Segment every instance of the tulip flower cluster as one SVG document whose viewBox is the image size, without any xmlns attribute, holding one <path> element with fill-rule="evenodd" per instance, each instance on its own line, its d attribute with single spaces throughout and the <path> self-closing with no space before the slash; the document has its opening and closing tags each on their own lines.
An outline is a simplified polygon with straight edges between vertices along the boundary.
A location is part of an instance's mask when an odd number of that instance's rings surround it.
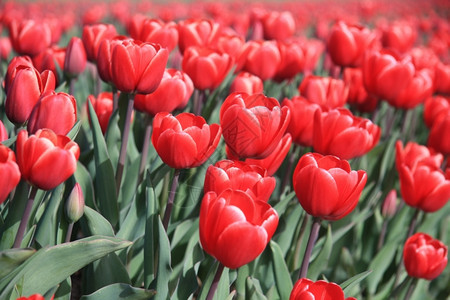
<svg viewBox="0 0 450 300">
<path fill-rule="evenodd" d="M 445 299 L 448 295 L 448 225 L 450 218 L 450 30 L 448 1 L 356 0 L 251 1 L 73 1 L 51 2 L 38 0 L 0 2 L 0 63 L 2 91 L 0 95 L 0 299 L 255 299 Z"/>
</svg>

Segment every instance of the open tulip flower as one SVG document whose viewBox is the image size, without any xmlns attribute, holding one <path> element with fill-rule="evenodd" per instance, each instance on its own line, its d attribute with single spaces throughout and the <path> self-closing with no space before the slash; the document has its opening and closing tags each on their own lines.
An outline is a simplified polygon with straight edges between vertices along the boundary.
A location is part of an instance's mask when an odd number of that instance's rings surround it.
<svg viewBox="0 0 450 300">
<path fill-rule="evenodd" d="M 446 266 L 448 261 L 448 248 L 445 244 L 438 240 L 434 239 L 426 233 L 416 233 L 407 240 L 403 249 L 403 262 L 409 276 L 423 279 L 432 280 L 439 276 L 442 273 Z"/>
<path fill-rule="evenodd" d="M 328 282 L 321 280 L 315 282 L 306 278 L 301 278 L 303 279 L 298 280 L 293 289 L 290 296 L 289 300 L 353 300 L 357 300 L 352 297 L 345 298 L 344 293 L 341 287 L 334 283 Z"/>
<path fill-rule="evenodd" d="M 39 21 L 23 19 L 22 21 L 14 20 L 11 22 L 9 30 L 10 30 L 10 36 L 13 48 L 18 53 L 22 55 L 28 55 L 32 57 L 38 54 L 42 51 L 51 45 L 52 39 L 52 32 L 50 27 L 48 23 Z"/>
<path fill-rule="evenodd" d="M 189 113 L 182 113 L 176 116 L 171 115 L 170 113 L 163 112 L 156 115 L 153 122 L 153 127 L 152 142 L 158 154 L 165 163 L 171 167 L 176 169 L 193 168 L 202 165 L 213 153 L 217 146 L 221 136 L 221 127 L 217 124 L 208 125 L 202 117 Z"/>
<path fill-rule="evenodd" d="M 317 218 L 334 221 L 341 219 L 353 211 L 357 204 L 367 180 L 367 176 L 366 172 L 362 170 L 356 171 L 352 170 L 348 162 L 331 155 L 326 156 L 316 153 L 308 153 L 301 157 L 294 171 L 293 180 L 294 189 L 297 196 L 298 200 L 307 213 Z"/>
<path fill-rule="evenodd" d="M 33 185 L 44 190 L 51 190 L 69 178 L 75 172 L 80 152 L 79 146 L 66 136 L 55 134 L 51 129 L 40 129 L 33 135 L 29 136 L 26 130 L 20 131 L 17 138 L 16 151 L 17 161 L 23 178 Z"/>
<path fill-rule="evenodd" d="M 255 94 L 251 95 L 244 93 L 232 93 L 227 97 L 222 105 L 220 112 L 220 122 L 223 129 L 223 134 L 226 144 L 233 153 L 235 157 L 244 158 L 252 158 L 261 159 L 266 157 L 272 153 L 279 143 L 285 132 L 290 120 L 290 113 L 288 107 L 280 107 L 279 103 L 275 98 L 267 97 L 263 94 Z"/>
<path fill-rule="evenodd" d="M 83 28 L 82 39 L 88 60 L 92 62 L 96 61 L 100 45 L 103 40 L 107 39 L 111 39 L 117 35 L 116 28 L 111 24 L 95 24 L 91 25 L 85 25 Z"/>
<path fill-rule="evenodd" d="M 319 104 L 322 108 L 335 108 L 342 107 L 346 104 L 349 90 L 345 84 L 343 80 L 331 78 L 332 77 L 323 77 L 310 75 L 304 79 L 299 87 L 300 94 L 311 102 Z"/>
<path fill-rule="evenodd" d="M 276 182 L 275 178 L 268 175 L 266 170 L 256 165 L 250 165 L 243 162 L 227 160 L 222 160 L 208 167 L 205 177 L 204 192 L 213 191 L 218 194 L 227 189 L 240 190 L 245 192 L 252 196 L 254 199 L 267 202 L 275 188 Z"/>
<path fill-rule="evenodd" d="M 278 214 L 270 205 L 265 202 L 256 200 L 243 191 L 227 189 L 218 195 L 214 192 L 207 192 L 203 198 L 200 210 L 200 219 L 199 223 L 200 235 L 200 241 L 203 248 L 207 253 L 214 257 L 226 267 L 233 269 L 238 268 L 252 261 L 261 254 L 272 237 L 278 225 Z"/>
</svg>

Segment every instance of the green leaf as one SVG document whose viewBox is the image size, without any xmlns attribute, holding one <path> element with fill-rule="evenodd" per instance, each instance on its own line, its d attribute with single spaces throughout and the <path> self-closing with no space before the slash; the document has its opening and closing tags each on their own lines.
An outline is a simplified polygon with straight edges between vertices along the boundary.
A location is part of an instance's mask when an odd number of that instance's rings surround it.
<svg viewBox="0 0 450 300">
<path fill-rule="evenodd" d="M 156 234 L 154 226 L 155 222 L 156 223 L 154 219 L 159 217 L 156 211 L 155 195 L 153 188 L 147 188 L 147 193 L 146 202 L 147 206 L 146 210 L 147 216 L 146 221 L 146 225 L 144 239 L 144 283 L 145 287 L 148 287 L 155 277 L 156 269 L 155 270 L 156 260 L 156 249 L 157 245 Z"/>
<path fill-rule="evenodd" d="M 340 285 L 346 295 L 352 288 L 358 284 L 368 276 L 372 273 L 372 270 L 368 270 L 368 271 L 363 272 L 356 275 L 350 278 L 341 284 Z"/>
<path fill-rule="evenodd" d="M 374 294 L 377 289 L 379 283 L 382 278 L 385 271 L 390 266 L 393 259 L 395 255 L 397 248 L 397 243 L 387 243 L 377 254 L 372 261 L 369 266 L 369 270 L 372 270 L 373 272 L 371 276 L 367 281 L 368 289 L 371 294 Z"/>
<path fill-rule="evenodd" d="M 326 268 L 332 251 L 333 241 L 331 227 L 329 223 L 328 225 L 328 229 L 326 238 L 324 244 L 322 248 L 317 256 L 311 264 L 308 270 L 308 278 L 313 279 L 311 280 L 316 280 L 319 276 Z"/>
<path fill-rule="evenodd" d="M 77 121 L 73 127 L 67 135 L 71 140 L 73 140 L 75 139 L 77 135 L 80 130 L 81 126 L 81 122 L 79 121 Z"/>
<path fill-rule="evenodd" d="M 84 211 L 84 215 L 79 221 L 86 224 L 88 232 L 92 235 L 100 235 L 114 237 L 114 232 L 112 227 L 110 223 L 100 214 L 98 212 L 87 206 L 85 206 Z"/>
<path fill-rule="evenodd" d="M 149 299 L 155 295 L 157 291 L 151 290 L 147 290 L 130 286 L 131 285 L 121 283 L 117 283 L 105 287 L 89 295 L 82 296 L 80 300 L 94 300 L 115 299 L 138 300 L 145 300 Z"/>
<path fill-rule="evenodd" d="M 109 157 L 105 141 L 97 117 L 90 101 L 88 101 L 89 109 L 89 113 L 91 118 L 94 150 L 95 165 L 96 169 L 95 184 L 95 191 L 100 211 L 103 216 L 110 222 L 113 227 L 117 224 L 119 217 L 119 210 L 117 200 L 114 168 Z"/>
<path fill-rule="evenodd" d="M 75 173 L 74 174 L 75 181 L 79 183 L 83 192 L 83 194 L 85 198 L 85 205 L 88 206 L 95 208 L 96 206 L 94 202 L 94 188 L 92 179 L 90 173 L 82 163 L 78 161 L 77 164 L 77 168 Z"/>
<path fill-rule="evenodd" d="M 47 293 L 50 299 L 54 294 L 54 300 L 70 300 L 71 298 L 71 279 L 69 276 L 68 278 L 60 283 L 59 287 L 57 287 L 56 291 L 50 291 L 50 293 Z"/>
<path fill-rule="evenodd" d="M 247 299 L 252 300 L 256 300 L 267 299 L 264 295 L 261 288 L 259 281 L 255 278 L 251 277 L 247 277 L 246 283 L 247 287 L 246 295 Z"/>
<path fill-rule="evenodd" d="M 230 293 L 229 274 L 229 269 L 225 267 L 221 275 L 216 291 L 214 295 L 213 299 L 217 300 L 226 299 L 227 297 Z"/>
<path fill-rule="evenodd" d="M 237 295 L 237 299 L 240 300 L 245 300 L 246 298 L 246 281 L 249 276 L 250 276 L 250 272 L 248 264 L 239 268 L 237 272 L 237 278 L 235 282 Z"/>
<path fill-rule="evenodd" d="M 32 256 L 24 263 L 24 267 L 7 283 L 0 281 L 0 286 L 1 290 L 0 299 L 1 299 L 11 292 L 15 284 L 23 279 L 23 295 L 29 295 L 37 293 L 44 294 L 50 289 L 57 285 L 78 270 L 90 263 L 112 252 L 122 249 L 131 245 L 131 242 L 125 241 L 121 239 L 101 236 L 94 236 L 71 242 L 41 249 Z"/>
<path fill-rule="evenodd" d="M 281 249 L 277 243 L 273 241 L 270 241 L 270 247 L 272 251 L 273 262 L 273 266 L 275 274 L 276 287 L 279 295 L 280 295 L 281 299 L 289 299 L 290 293 L 293 287 L 289 271 L 286 265 Z"/>
<path fill-rule="evenodd" d="M 29 248 L 31 249 L 10 249 L 0 252 L 0 280 L 4 278 L 7 275 L 14 270 L 26 260 L 36 252 L 36 250 Z"/>
</svg>

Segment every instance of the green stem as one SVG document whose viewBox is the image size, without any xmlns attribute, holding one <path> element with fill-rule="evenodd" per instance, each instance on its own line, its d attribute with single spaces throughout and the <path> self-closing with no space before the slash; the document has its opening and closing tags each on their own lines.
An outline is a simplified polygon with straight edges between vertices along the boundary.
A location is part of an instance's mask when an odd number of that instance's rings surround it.
<svg viewBox="0 0 450 300">
<path fill-rule="evenodd" d="M 218 285 L 219 282 L 224 269 L 224 265 L 219 262 L 219 265 L 217 270 L 210 288 L 207 295 L 206 300 L 212 300 L 217 289 Z"/>
<path fill-rule="evenodd" d="M 294 145 L 292 151 L 289 156 L 288 162 L 287 163 L 286 172 L 283 179 L 281 186 L 281 191 L 283 192 L 285 189 L 289 181 L 292 180 L 292 168 L 294 164 L 296 156 L 297 158 L 298 156 L 299 148 L 301 152 L 301 146 Z"/>
<path fill-rule="evenodd" d="M 300 229 L 299 236 L 298 236 L 296 248 L 294 256 L 294 268 L 297 268 L 297 266 L 299 263 L 300 254 L 301 246 L 306 229 L 307 226 L 306 226 L 309 220 L 309 214 L 306 214 L 305 212 Z"/>
<path fill-rule="evenodd" d="M 116 193 L 118 196 L 120 189 L 126 157 L 127 147 L 130 132 L 131 122 L 131 118 L 133 110 L 134 102 L 134 94 L 129 94 L 129 98 L 126 116 L 124 129 L 122 135 L 122 140 L 119 157 L 116 173 Z"/>
<path fill-rule="evenodd" d="M 406 292 L 404 300 L 409 300 L 411 297 L 415 289 L 418 279 L 416 278 L 414 278 L 408 288 L 407 292 Z"/>
<path fill-rule="evenodd" d="M 38 189 L 37 187 L 33 186 L 32 187 L 28 201 L 26 205 L 25 210 L 22 217 L 15 239 L 13 246 L 13 248 L 19 248 L 21 244 L 27 225 L 33 205 Z"/>
<path fill-rule="evenodd" d="M 173 206 L 176 191 L 178 184 L 178 180 L 180 172 L 180 169 L 176 169 L 174 175 L 169 196 L 164 215 L 163 222 L 164 229 L 167 231 L 168 226 L 170 219 L 171 213 Z"/>
<path fill-rule="evenodd" d="M 68 226 L 67 232 L 66 234 L 65 241 L 66 243 L 70 242 L 73 229 L 74 224 L 72 221 Z"/>
<path fill-rule="evenodd" d="M 299 279 L 304 278 L 306 278 L 307 273 L 309 265 L 310 258 L 316 241 L 318 237 L 318 234 L 320 229 L 321 219 L 319 218 L 314 217 L 313 222 L 311 228 L 310 234 L 302 263 L 299 274 Z"/>
<path fill-rule="evenodd" d="M 148 155 L 149 146 L 151 138 L 152 126 L 152 119 L 153 118 L 146 114 L 145 118 L 146 126 L 145 130 L 144 139 L 140 163 L 138 180 L 137 184 L 139 185 L 142 182 Z"/>
</svg>

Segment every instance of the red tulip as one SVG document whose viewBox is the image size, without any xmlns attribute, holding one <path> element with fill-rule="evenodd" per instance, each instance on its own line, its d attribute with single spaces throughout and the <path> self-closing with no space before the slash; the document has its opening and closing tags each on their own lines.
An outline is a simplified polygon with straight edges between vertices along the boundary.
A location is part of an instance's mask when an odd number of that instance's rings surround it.
<svg viewBox="0 0 450 300">
<path fill-rule="evenodd" d="M 393 188 L 386 196 L 383 202 L 381 210 L 383 217 L 393 217 L 395 214 L 397 210 L 397 191 Z"/>
<path fill-rule="evenodd" d="M 311 102 L 304 98 L 299 96 L 296 96 L 291 99 L 284 99 L 281 105 L 289 108 L 291 115 L 289 126 L 287 128 L 287 132 L 291 134 L 294 143 L 304 146 L 309 147 L 313 145 L 313 133 L 314 115 L 316 110 L 320 109 L 319 104 Z"/>
<path fill-rule="evenodd" d="M 16 74 L 8 89 L 8 92 L 5 103 L 5 109 L 7 117 L 11 122 L 20 124 L 25 122 L 29 117 L 34 106 L 40 98 L 41 94 L 47 91 L 51 91 L 55 89 L 55 78 L 53 72 L 48 70 L 39 75 L 38 71 L 34 68 L 23 66 L 19 66 L 16 71 Z"/>
<path fill-rule="evenodd" d="M 4 202 L 8 196 L 11 191 L 16 187 L 20 180 L 21 175 L 20 174 L 19 168 L 16 162 L 15 154 L 11 149 L 0 143 L 0 176 L 2 179 L 0 182 L 0 204 Z"/>
<path fill-rule="evenodd" d="M 341 219 L 353 211 L 357 204 L 367 180 L 367 174 L 364 170 L 353 171 L 347 161 L 331 155 L 326 156 L 316 153 L 308 153 L 301 157 L 294 171 L 293 178 L 293 186 L 299 202 L 305 211 L 314 217 L 332 221 Z"/>
<path fill-rule="evenodd" d="M 241 36 L 232 31 L 229 32 L 225 32 L 220 35 L 214 45 L 212 45 L 213 48 L 218 50 L 221 53 L 225 53 L 229 55 L 235 60 L 237 60 L 239 55 L 242 48 L 245 43 L 245 39 Z"/>
<path fill-rule="evenodd" d="M 134 27 L 130 33 L 130 36 L 134 39 L 142 41 L 156 44 L 160 44 L 163 48 L 167 48 L 170 53 L 177 45 L 179 36 L 177 26 L 175 22 L 171 22 L 165 23 L 158 19 L 152 19 L 144 18 L 143 20 L 132 23 Z"/>
<path fill-rule="evenodd" d="M 450 64 L 444 64 L 440 62 L 436 64 L 435 69 L 435 74 L 434 81 L 435 91 L 439 93 L 446 94 L 450 94 Z"/>
<path fill-rule="evenodd" d="M 325 45 L 322 40 L 311 39 L 304 41 L 301 45 L 303 49 L 303 50 L 305 61 L 304 71 L 310 74 L 311 73 L 315 70 L 320 58 L 322 55 L 325 49 Z"/>
<path fill-rule="evenodd" d="M 344 67 L 359 67 L 362 63 L 364 54 L 367 49 L 373 45 L 376 37 L 375 33 L 363 26 L 348 24 L 342 21 L 338 21 L 332 28 L 327 43 L 327 50 L 334 64 Z"/>
<path fill-rule="evenodd" d="M 292 41 L 288 42 L 284 41 L 279 41 L 278 46 L 280 54 L 281 59 L 279 67 L 274 77 L 275 80 L 280 82 L 284 80 L 291 80 L 297 75 L 304 70 L 305 66 L 305 59 L 302 46 L 300 41 Z"/>
<path fill-rule="evenodd" d="M 344 106 L 347 101 L 348 93 L 348 88 L 342 80 L 329 77 L 324 77 L 309 75 L 303 79 L 299 87 L 299 91 L 301 95 L 310 101 L 318 104 L 324 108 L 335 108 Z"/>
<path fill-rule="evenodd" d="M 0 59 L 6 61 L 8 61 L 8 59 L 10 55 L 12 49 L 12 45 L 9 37 L 0 37 Z"/>
<path fill-rule="evenodd" d="M 111 46 L 112 54 L 111 59 L 112 81 L 118 90 L 128 93 L 134 93 L 149 94 L 156 90 L 163 76 L 168 58 L 168 49 L 162 48 L 158 45 L 129 40 L 113 40 Z"/>
<path fill-rule="evenodd" d="M 77 144 L 71 140 L 67 136 L 57 135 L 50 129 L 42 129 L 37 131 L 34 135 L 28 136 L 27 131 L 23 130 L 19 132 L 16 144 L 16 151 L 17 161 L 23 178 L 31 184 L 43 190 L 51 190 L 69 178 L 75 172 L 77 165 L 77 161 L 80 154 L 80 150 Z"/>
<path fill-rule="evenodd" d="M 64 72 L 70 76 L 77 76 L 83 72 L 86 66 L 87 58 L 83 43 L 81 39 L 77 37 L 72 37 L 66 49 L 66 53 L 64 63 Z"/>
<path fill-rule="evenodd" d="M 396 146 L 396 165 L 397 171 L 400 171 L 401 166 L 405 165 L 411 170 L 415 170 L 419 163 L 424 163 L 439 168 L 443 161 L 443 155 L 432 150 L 425 146 L 412 142 L 408 142 L 404 148 L 402 141 L 397 141 Z"/>
<path fill-rule="evenodd" d="M 50 26 L 46 22 L 42 22 L 31 20 L 24 20 L 20 22 L 14 20 L 11 23 L 9 29 L 10 33 L 10 37 L 14 50 L 21 55 L 28 55 L 32 57 L 38 54 L 43 51 L 51 45 L 52 39 L 52 32 Z"/>
<path fill-rule="evenodd" d="M 417 37 L 417 30 L 411 23 L 406 21 L 401 20 L 385 26 L 382 30 L 382 43 L 385 48 L 392 48 L 401 53 L 404 53 L 411 49 L 415 42 Z"/>
<path fill-rule="evenodd" d="M 182 62 L 182 70 L 187 73 L 192 80 L 196 89 L 203 90 L 207 89 L 212 90 L 216 89 L 223 81 L 233 66 L 234 65 L 234 61 L 232 57 L 225 53 L 220 53 L 210 48 L 202 47 L 190 47 L 185 50 Z"/>
<path fill-rule="evenodd" d="M 203 248 L 207 253 L 214 257 L 225 266 L 232 269 L 238 268 L 250 262 L 259 256 L 263 251 L 273 235 L 278 225 L 278 214 L 270 205 L 262 201 L 256 201 L 243 191 L 236 191 L 229 189 L 218 195 L 214 192 L 207 192 L 203 198 L 200 210 L 200 219 L 199 223 L 200 235 L 200 241 Z"/>
<path fill-rule="evenodd" d="M 1 120 L 0 121 L 0 142 L 4 141 L 8 139 L 8 133 L 6 128 Z"/>
<path fill-rule="evenodd" d="M 127 37 L 123 36 L 116 36 L 111 39 L 106 39 L 102 40 L 98 48 L 98 52 L 96 64 L 99 76 L 104 82 L 108 83 L 112 83 L 112 63 L 111 65 L 112 59 L 112 48 L 115 43 L 114 41 L 122 41 L 128 39 Z"/>
<path fill-rule="evenodd" d="M 62 71 L 64 70 L 64 64 L 66 53 L 66 49 L 57 47 L 56 45 L 52 47 L 48 48 L 41 52 L 37 55 L 33 57 L 33 63 L 36 68 L 39 72 L 43 72 L 46 70 L 51 70 L 56 77 L 56 85 L 59 84 L 57 75 L 59 74 L 58 69 Z"/>
<path fill-rule="evenodd" d="M 382 130 L 368 119 L 354 116 L 348 109 L 335 109 L 328 111 L 321 112 L 321 110 L 316 110 L 314 117 L 313 149 L 319 153 L 335 155 L 343 159 L 349 159 L 364 155 L 375 147 L 379 140 Z"/>
<path fill-rule="evenodd" d="M 30 57 L 28 56 L 14 56 L 8 65 L 7 71 L 6 72 L 4 84 L 5 92 L 7 95 L 10 86 L 18 70 L 23 68 L 26 67 L 34 68 L 33 63 Z"/>
<path fill-rule="evenodd" d="M 231 84 L 230 89 L 230 93 L 239 92 L 243 92 L 249 94 L 253 94 L 262 93 L 263 91 L 263 81 L 257 76 L 247 72 L 239 72 Z"/>
<path fill-rule="evenodd" d="M 345 85 L 349 87 L 349 92 L 347 100 L 347 103 L 353 106 L 358 110 L 362 112 L 373 112 L 376 108 L 378 104 L 378 99 L 372 95 L 368 94 L 363 84 L 363 76 L 361 68 L 344 68 L 343 78 Z"/>
<path fill-rule="evenodd" d="M 404 246 L 403 253 L 403 261 L 408 275 L 412 277 L 432 280 L 439 276 L 442 273 L 446 266 L 448 261 L 448 249 L 446 245 L 437 239 L 434 239 L 426 233 L 417 233 L 408 238 Z"/>
<path fill-rule="evenodd" d="M 92 25 L 86 25 L 83 27 L 82 38 L 87 57 L 89 61 L 94 62 L 97 60 L 97 56 L 99 47 L 101 42 L 105 39 L 111 39 L 117 35 L 116 28 L 111 24 L 96 24 Z"/>
<path fill-rule="evenodd" d="M 103 134 L 105 134 L 108 127 L 109 122 L 113 109 L 113 94 L 110 92 L 101 92 L 97 97 L 97 98 L 93 95 L 88 95 L 88 99 L 91 103 L 97 116 L 100 126 L 102 130 Z M 85 104 L 88 105 L 88 103 Z"/>
<path fill-rule="evenodd" d="M 448 111 L 444 114 L 441 114 L 433 123 L 428 138 L 427 145 L 437 151 L 447 156 L 450 155 L 450 111 Z"/>
<path fill-rule="evenodd" d="M 245 163 L 251 165 L 259 166 L 267 171 L 267 176 L 273 176 L 277 171 L 283 162 L 290 149 L 292 142 L 292 138 L 290 134 L 286 133 L 281 140 L 278 145 L 275 149 L 270 155 L 265 158 L 261 159 L 254 159 L 248 158 L 244 160 Z M 227 158 L 237 160 L 239 157 L 234 157 L 231 151 L 226 146 Z"/>
<path fill-rule="evenodd" d="M 281 56 L 276 41 L 248 41 L 243 47 L 238 59 L 237 71 L 243 70 L 251 73 L 259 77 L 264 81 L 273 78 L 278 70 L 281 62 Z"/>
<path fill-rule="evenodd" d="M 428 128 L 431 128 L 434 122 L 442 115 L 450 114 L 450 97 L 446 97 L 437 95 L 436 96 L 427 98 L 424 104 L 424 115 L 423 115 L 425 123 Z"/>
<path fill-rule="evenodd" d="M 23 296 L 19 298 L 15 299 L 18 300 L 45 300 L 45 299 L 42 295 L 38 294 L 34 294 L 32 295 L 27 297 Z M 53 300 L 53 297 L 52 298 Z"/>
<path fill-rule="evenodd" d="M 71 95 L 61 92 L 57 93 L 53 91 L 50 91 L 43 94 L 38 101 L 31 112 L 27 126 L 28 131 L 31 135 L 35 133 L 40 129 L 47 128 L 52 130 L 56 135 L 66 135 L 74 126 L 77 120 L 77 104 L 75 98 Z"/>
<path fill-rule="evenodd" d="M 264 31 L 264 38 L 268 40 L 273 40 L 271 39 L 280 40 L 285 40 L 293 36 L 295 32 L 296 28 L 296 23 L 293 14 L 289 11 L 277 12 L 279 11 L 271 11 L 262 18 L 262 22 Z"/>
<path fill-rule="evenodd" d="M 217 124 L 208 125 L 202 117 L 189 113 L 181 113 L 175 117 L 165 111 L 157 114 L 154 119 L 153 124 L 152 142 L 158 154 L 164 163 L 175 169 L 193 168 L 201 165 L 212 155 L 216 148 L 220 139 L 221 133 L 221 127 Z"/>
<path fill-rule="evenodd" d="M 220 122 L 223 129 L 223 136 L 227 145 L 234 156 L 241 158 L 252 158 L 261 159 L 270 155 L 278 145 L 285 132 L 290 120 L 290 115 L 288 107 L 281 107 L 276 99 L 260 94 L 232 93 L 227 97 L 222 105 L 220 112 Z"/>
<path fill-rule="evenodd" d="M 184 72 L 174 69 L 166 69 L 160 84 L 156 90 L 153 93 L 145 95 L 139 94 L 136 95 L 134 105 L 135 109 L 153 116 L 160 112 L 171 112 L 177 109 L 183 109 L 187 104 L 194 90 L 194 86 L 189 76 Z"/>
<path fill-rule="evenodd" d="M 238 190 L 245 192 L 250 195 L 253 199 L 268 202 L 276 184 L 275 178 L 268 175 L 266 170 L 256 165 L 250 165 L 244 162 L 228 160 L 221 160 L 214 164 L 209 166 L 206 172 L 204 186 L 204 193 L 211 191 L 213 191 L 218 195 L 227 189 Z"/>
<path fill-rule="evenodd" d="M 216 44 L 218 38 L 221 34 L 222 29 L 220 25 L 212 20 L 204 19 L 189 19 L 178 22 L 178 29 L 179 37 L 178 44 L 180 52 L 183 54 L 185 50 L 192 46 L 206 47 L 211 46 Z"/>
<path fill-rule="evenodd" d="M 314 282 L 306 278 L 302 278 L 296 282 L 291 293 L 289 300 L 340 300 L 356 300 L 355 298 L 351 297 L 346 298 L 342 289 L 339 285 L 321 280 Z"/>
</svg>

